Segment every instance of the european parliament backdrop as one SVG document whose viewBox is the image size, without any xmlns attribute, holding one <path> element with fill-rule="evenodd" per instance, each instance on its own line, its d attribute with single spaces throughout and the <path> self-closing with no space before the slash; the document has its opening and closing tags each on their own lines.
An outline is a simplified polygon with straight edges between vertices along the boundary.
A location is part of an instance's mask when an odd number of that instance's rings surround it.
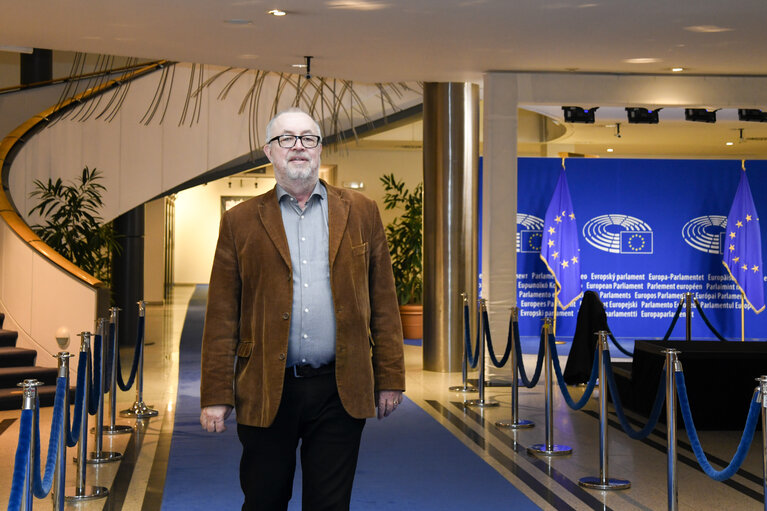
<svg viewBox="0 0 767 511">
<path fill-rule="evenodd" d="M 720 333 L 729 339 L 740 339 L 740 293 L 722 263 L 726 222 L 742 171 L 740 160 L 664 160 L 586 159 L 566 159 L 566 173 L 578 227 L 583 292 L 590 289 L 598 292 L 606 308 L 610 328 L 617 337 L 636 338 L 659 338 L 665 335 L 683 293 L 692 291 L 700 302 L 706 316 Z M 542 316 L 552 314 L 554 284 L 546 267 L 539 257 L 544 217 L 561 169 L 561 160 L 549 158 L 520 158 L 518 163 L 517 264 L 521 335 L 539 335 Z M 767 161 L 746 161 L 746 168 L 757 212 L 767 215 Z M 564 338 L 572 337 L 580 299 L 565 311 L 557 310 L 557 336 Z M 767 338 L 767 310 L 758 315 L 746 309 L 746 338 Z M 714 339 L 713 335 L 693 306 L 692 335 L 694 339 Z M 671 338 L 684 338 L 685 330 L 684 309 Z M 762 253 L 767 255 L 767 237 L 762 229 Z"/>
</svg>

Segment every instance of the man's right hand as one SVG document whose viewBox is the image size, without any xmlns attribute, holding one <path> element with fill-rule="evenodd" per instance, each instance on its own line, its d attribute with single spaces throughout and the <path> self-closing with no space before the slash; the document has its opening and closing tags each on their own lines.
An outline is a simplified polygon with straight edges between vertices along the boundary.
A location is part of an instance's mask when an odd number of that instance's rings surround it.
<svg viewBox="0 0 767 511">
<path fill-rule="evenodd" d="M 225 431 L 226 427 L 224 422 L 232 412 L 232 407 L 228 405 L 215 405 L 211 406 L 205 407 L 201 410 L 200 422 L 204 430 L 208 432 L 215 432 L 219 433 Z"/>
</svg>

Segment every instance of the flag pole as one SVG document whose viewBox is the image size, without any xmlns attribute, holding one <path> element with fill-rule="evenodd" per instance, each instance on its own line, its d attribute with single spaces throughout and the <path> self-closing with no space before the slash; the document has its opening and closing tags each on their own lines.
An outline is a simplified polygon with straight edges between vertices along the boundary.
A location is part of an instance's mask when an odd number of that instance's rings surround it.
<svg viewBox="0 0 767 511">
<path fill-rule="evenodd" d="M 744 325 L 745 321 L 745 313 L 744 315 L 745 307 L 745 299 L 744 301 L 745 294 L 742 290 L 741 293 L 741 342 L 745 342 L 745 329 Z"/>
</svg>

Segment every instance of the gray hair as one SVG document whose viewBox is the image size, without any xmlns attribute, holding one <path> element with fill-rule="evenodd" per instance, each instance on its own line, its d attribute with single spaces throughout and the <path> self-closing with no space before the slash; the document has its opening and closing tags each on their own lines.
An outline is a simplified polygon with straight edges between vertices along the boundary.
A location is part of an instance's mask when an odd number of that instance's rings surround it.
<svg viewBox="0 0 767 511">
<path fill-rule="evenodd" d="M 317 130 L 318 135 L 322 136 L 321 128 L 318 122 L 308 113 L 302 109 L 297 107 L 291 107 L 276 114 L 268 123 L 266 127 L 266 141 L 271 140 L 272 136 L 272 132 L 273 124 L 275 120 L 284 114 L 293 113 L 301 113 L 309 117 L 313 122 Z"/>
</svg>

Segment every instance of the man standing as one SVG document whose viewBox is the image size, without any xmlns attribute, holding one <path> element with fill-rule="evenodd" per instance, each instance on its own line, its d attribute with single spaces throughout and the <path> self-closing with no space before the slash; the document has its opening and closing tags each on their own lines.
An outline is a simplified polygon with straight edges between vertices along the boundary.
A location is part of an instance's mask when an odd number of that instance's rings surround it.
<svg viewBox="0 0 767 511">
<path fill-rule="evenodd" d="M 377 205 L 358 192 L 335 188 L 318 179 L 322 135 L 316 120 L 297 108 L 276 115 L 267 125 L 264 152 L 273 165 L 277 184 L 274 189 L 229 210 L 222 218 L 210 283 L 202 347 L 201 424 L 209 432 L 224 431 L 224 420 L 236 409 L 238 436 L 243 447 L 239 479 L 246 498 L 242 510 L 285 510 L 291 496 L 297 444 L 301 440 L 303 510 L 348 510 L 361 435 L 366 417 L 389 415 L 401 401 L 405 383 L 402 333 L 388 248 Z"/>
</svg>

